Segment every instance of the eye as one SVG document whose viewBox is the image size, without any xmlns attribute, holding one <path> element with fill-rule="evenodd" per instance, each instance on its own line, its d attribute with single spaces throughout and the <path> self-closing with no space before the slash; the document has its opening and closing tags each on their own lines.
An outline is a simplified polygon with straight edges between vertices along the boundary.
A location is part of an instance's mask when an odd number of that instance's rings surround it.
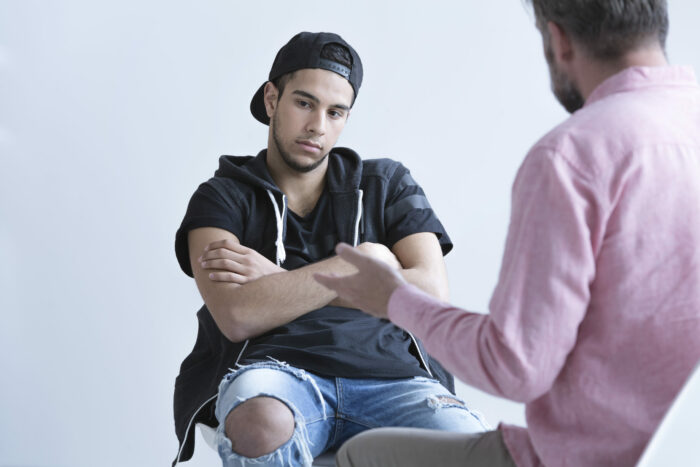
<svg viewBox="0 0 700 467">
<path fill-rule="evenodd" d="M 331 118 L 336 119 L 342 118 L 344 116 L 343 112 L 336 110 L 330 110 L 328 113 Z"/>
<path fill-rule="evenodd" d="M 296 104 L 303 108 L 310 108 L 311 106 L 312 105 L 308 102 L 304 100 L 298 100 Z"/>
</svg>

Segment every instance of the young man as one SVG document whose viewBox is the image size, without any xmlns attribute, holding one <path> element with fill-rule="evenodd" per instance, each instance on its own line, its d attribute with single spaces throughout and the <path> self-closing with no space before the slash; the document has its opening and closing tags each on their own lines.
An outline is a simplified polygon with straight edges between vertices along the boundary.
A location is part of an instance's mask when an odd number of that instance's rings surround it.
<svg viewBox="0 0 700 467">
<path fill-rule="evenodd" d="M 356 306 L 380 317 L 386 317 L 423 339 L 428 350 L 460 379 L 490 393 L 526 403 L 527 430 L 502 424 L 499 430 L 472 436 L 394 429 L 363 433 L 346 444 L 338 453 L 338 466 L 537 466 L 634 466 L 659 422 L 700 357 L 700 89 L 691 69 L 667 65 L 664 46 L 668 23 L 665 0 L 532 0 L 550 71 L 554 94 L 573 116 L 541 139 L 528 153 L 514 183 L 511 220 L 501 272 L 487 315 L 465 312 L 420 292 L 386 267 L 348 247 L 339 247 L 340 256 L 356 264 L 360 273 L 344 279 L 320 275 L 318 279 Z"/>
<path fill-rule="evenodd" d="M 315 456 L 366 429 L 381 426 L 412 426 L 464 432 L 484 431 L 482 419 L 454 397 L 451 377 L 424 352 L 420 343 L 397 326 L 350 308 L 313 280 L 314 272 L 351 273 L 355 268 L 332 254 L 335 244 L 346 241 L 392 268 L 427 293 L 446 300 L 447 284 L 443 257 L 453 246 L 420 188 L 401 164 L 387 159 L 363 161 L 352 149 L 333 148 L 346 122 L 362 80 L 362 65 L 356 51 L 337 35 L 326 33 L 299 33 L 278 52 L 267 82 L 254 95 L 250 109 L 257 120 L 269 125 L 268 146 L 255 157 L 222 156 L 217 174 L 195 191 L 176 237 L 176 254 L 184 272 L 193 276 L 207 306 L 198 312 L 200 330 L 194 350 L 183 363 L 175 391 L 176 430 L 182 444 L 176 462 L 192 456 L 194 422 L 216 426 L 219 453 L 225 465 L 309 466 Z"/>
</svg>

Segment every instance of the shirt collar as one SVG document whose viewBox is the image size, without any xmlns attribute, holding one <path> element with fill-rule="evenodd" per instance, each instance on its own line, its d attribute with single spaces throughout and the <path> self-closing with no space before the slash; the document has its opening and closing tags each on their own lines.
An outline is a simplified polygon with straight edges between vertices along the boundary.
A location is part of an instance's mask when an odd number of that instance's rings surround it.
<svg viewBox="0 0 700 467">
<path fill-rule="evenodd" d="M 617 93 L 630 91 L 657 86 L 697 86 L 697 81 L 693 69 L 688 66 L 673 66 L 643 67 L 630 67 L 623 70 L 606 79 L 595 88 L 586 101 L 585 106 L 589 105 L 610 95 Z"/>
</svg>

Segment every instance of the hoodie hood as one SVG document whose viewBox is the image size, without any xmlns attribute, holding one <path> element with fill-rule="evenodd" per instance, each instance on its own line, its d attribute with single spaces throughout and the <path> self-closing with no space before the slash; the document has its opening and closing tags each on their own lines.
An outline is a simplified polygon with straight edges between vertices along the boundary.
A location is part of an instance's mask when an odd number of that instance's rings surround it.
<svg viewBox="0 0 700 467">
<path fill-rule="evenodd" d="M 244 156 L 222 155 L 219 159 L 219 167 L 215 172 L 215 177 L 222 177 L 234 179 L 250 186 L 272 191 L 275 193 L 282 193 L 274 182 L 266 166 L 266 150 L 261 150 L 256 157 L 250 156 Z"/>
<path fill-rule="evenodd" d="M 272 192 L 277 196 L 281 196 L 281 192 L 270 175 L 266 163 L 267 150 L 262 150 L 255 156 L 244 156 L 222 155 L 219 159 L 219 166 L 214 176 L 230 178 L 242 182 L 247 185 L 264 189 Z M 332 149 L 329 155 L 328 168 L 326 177 L 327 189 L 330 193 L 341 193 L 354 192 L 359 188 L 362 174 L 362 162 L 360 156 L 354 151 L 348 148 L 339 147 Z"/>
<path fill-rule="evenodd" d="M 328 167 L 326 177 L 326 190 L 330 193 L 335 212 L 343 212 L 348 211 L 348 206 L 352 206 L 354 223 L 348 224 L 336 217 L 336 227 L 343 240 L 357 246 L 361 233 L 362 201 L 362 192 L 359 188 L 362 175 L 362 161 L 358 154 L 349 148 L 333 148 L 328 157 Z M 219 160 L 219 167 L 215 173 L 216 177 L 230 178 L 255 188 L 266 190 L 274 210 L 277 234 L 275 242 L 276 246 L 276 263 L 280 267 L 286 258 L 284 243 L 286 232 L 288 210 L 286 197 L 277 186 L 269 173 L 266 163 L 267 150 L 261 150 L 256 157 L 248 156 L 238 156 L 222 155 Z"/>
</svg>

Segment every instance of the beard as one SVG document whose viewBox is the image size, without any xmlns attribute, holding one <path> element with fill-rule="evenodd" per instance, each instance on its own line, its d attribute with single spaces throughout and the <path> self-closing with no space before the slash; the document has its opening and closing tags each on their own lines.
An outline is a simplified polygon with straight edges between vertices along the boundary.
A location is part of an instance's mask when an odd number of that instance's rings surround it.
<svg viewBox="0 0 700 467">
<path fill-rule="evenodd" d="M 280 137 L 277 132 L 278 124 L 277 113 L 274 114 L 272 120 L 272 130 L 273 141 L 277 149 L 277 150 L 285 164 L 291 169 L 300 173 L 307 173 L 312 171 L 321 165 L 329 154 L 327 153 L 318 160 L 306 165 L 301 164 L 294 159 L 289 152 L 285 150 Z"/>
<path fill-rule="evenodd" d="M 552 92 L 560 103 L 569 113 L 573 113 L 583 107 L 585 102 L 581 93 L 574 83 L 563 71 L 558 68 L 554 59 L 554 55 L 551 46 L 548 42 L 545 46 L 545 55 L 548 65 L 550 73 L 551 85 Z"/>
</svg>

